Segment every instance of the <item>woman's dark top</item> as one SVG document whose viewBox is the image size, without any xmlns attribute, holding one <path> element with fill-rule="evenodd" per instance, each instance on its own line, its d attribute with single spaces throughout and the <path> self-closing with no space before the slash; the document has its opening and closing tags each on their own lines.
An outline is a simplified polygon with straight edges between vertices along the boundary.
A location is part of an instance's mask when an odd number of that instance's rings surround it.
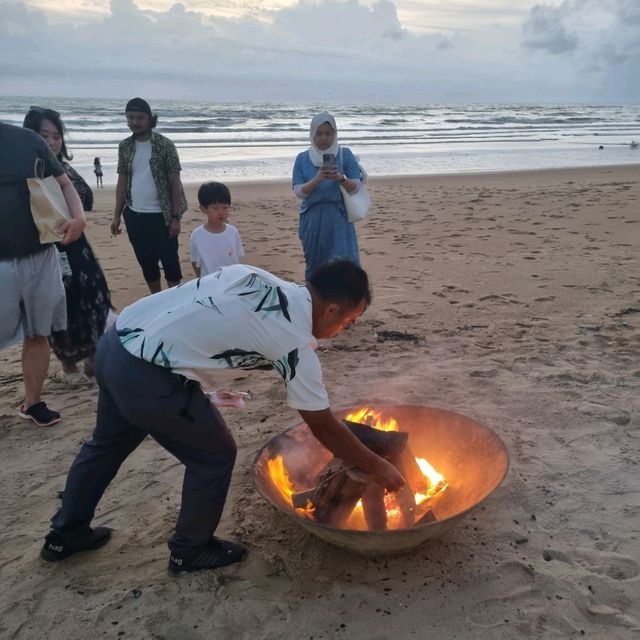
<svg viewBox="0 0 640 640">
<path fill-rule="evenodd" d="M 65 331 L 53 332 L 50 338 L 50 344 L 56 356 L 62 361 L 77 362 L 94 354 L 98 342 L 104 331 L 108 314 L 111 307 L 110 293 L 104 275 L 91 247 L 83 233 L 79 239 L 67 245 L 57 244 L 57 249 L 67 255 L 72 274 L 63 277 L 66 295 L 67 315 L 68 326 Z M 66 162 L 61 162 L 80 197 L 85 211 L 91 211 L 93 204 L 93 194 L 91 189 L 81 176 Z"/>
</svg>

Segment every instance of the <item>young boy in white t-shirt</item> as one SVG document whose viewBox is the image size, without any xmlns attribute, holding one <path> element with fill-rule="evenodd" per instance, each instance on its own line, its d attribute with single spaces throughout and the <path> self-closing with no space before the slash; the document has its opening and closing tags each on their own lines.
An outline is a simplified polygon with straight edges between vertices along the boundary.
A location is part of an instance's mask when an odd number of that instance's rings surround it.
<svg viewBox="0 0 640 640">
<path fill-rule="evenodd" d="M 231 201 L 230 191 L 226 185 L 216 182 L 208 182 L 201 185 L 198 192 L 198 197 L 200 209 L 207 217 L 207 222 L 194 230 L 191 235 L 190 244 L 190 257 L 195 276 L 200 277 L 216 271 L 219 267 L 239 263 L 241 258 L 245 255 L 241 239 L 237 229 L 233 226 L 227 223 Z"/>
</svg>

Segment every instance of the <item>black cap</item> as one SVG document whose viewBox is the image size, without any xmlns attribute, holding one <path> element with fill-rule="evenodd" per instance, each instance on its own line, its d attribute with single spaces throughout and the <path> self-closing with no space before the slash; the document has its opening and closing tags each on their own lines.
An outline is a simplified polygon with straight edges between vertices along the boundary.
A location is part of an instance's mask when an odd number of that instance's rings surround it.
<svg viewBox="0 0 640 640">
<path fill-rule="evenodd" d="M 152 115 L 150 106 L 147 101 L 141 98 L 137 97 L 130 100 L 127 104 L 125 109 L 125 113 L 132 111 L 140 112 L 148 114 L 151 118 Z"/>
</svg>

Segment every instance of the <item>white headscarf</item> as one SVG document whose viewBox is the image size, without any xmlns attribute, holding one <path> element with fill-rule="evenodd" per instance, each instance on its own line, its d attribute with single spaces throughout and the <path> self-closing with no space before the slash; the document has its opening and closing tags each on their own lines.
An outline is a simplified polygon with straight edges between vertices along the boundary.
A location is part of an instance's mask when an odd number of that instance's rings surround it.
<svg viewBox="0 0 640 640">
<path fill-rule="evenodd" d="M 322 166 L 323 154 L 332 153 L 337 156 L 339 148 L 337 141 L 337 129 L 335 121 L 332 115 L 325 111 L 314 116 L 310 125 L 310 138 L 311 144 L 309 150 L 309 156 L 313 164 L 318 167 Z M 319 127 L 325 123 L 329 123 L 330 125 L 336 133 L 333 144 L 327 150 L 321 150 L 316 147 L 314 142 L 314 138 Z"/>
</svg>

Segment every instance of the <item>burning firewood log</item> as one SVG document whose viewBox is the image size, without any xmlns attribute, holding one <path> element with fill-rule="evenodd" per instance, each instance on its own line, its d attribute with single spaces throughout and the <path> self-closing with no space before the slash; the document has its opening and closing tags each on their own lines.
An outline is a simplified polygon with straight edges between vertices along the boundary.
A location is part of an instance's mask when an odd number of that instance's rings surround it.
<svg viewBox="0 0 640 640">
<path fill-rule="evenodd" d="M 312 504 L 316 488 L 311 489 L 295 493 L 293 493 L 291 497 L 292 501 L 292 504 L 295 509 L 304 509 L 308 507 L 310 503 Z"/>
<path fill-rule="evenodd" d="M 362 503 L 365 520 L 369 530 L 374 531 L 387 530 L 387 514 L 384 500 L 385 492 L 384 488 L 373 482 L 369 482 L 365 487 L 362 496 Z"/>
<path fill-rule="evenodd" d="M 423 473 L 417 463 L 413 452 L 407 444 L 397 456 L 390 460 L 398 469 L 404 477 L 414 493 L 424 491 L 427 486 L 427 481 Z"/>
<path fill-rule="evenodd" d="M 292 499 L 293 506 L 297 508 L 305 506 L 310 502 L 315 507 L 314 520 L 337 527 L 343 527 L 360 498 L 361 499 L 367 524 L 370 530 L 385 530 L 387 526 L 387 517 L 384 499 L 384 490 L 361 473 L 356 474 L 339 459 L 333 458 L 320 474 L 317 486 L 313 489 L 293 494 Z M 393 431 L 384 431 L 354 422 L 343 421 L 352 433 L 366 446 L 374 452 L 397 465 L 401 464 L 412 472 L 410 464 L 406 459 L 405 453 L 408 441 L 408 433 Z M 407 486 L 398 493 L 399 506 L 403 516 L 404 526 L 412 526 L 415 520 L 415 503 L 411 487 Z"/>
<path fill-rule="evenodd" d="M 384 431 L 362 424 L 344 420 L 344 423 L 350 430 L 365 446 L 378 455 L 387 459 L 398 457 L 407 446 L 408 438 L 408 433 L 396 431 Z"/>
<path fill-rule="evenodd" d="M 398 455 L 390 459 L 390 460 L 402 474 L 405 479 L 407 484 L 397 492 L 396 497 L 402 518 L 402 527 L 414 527 L 416 515 L 416 510 L 415 493 L 425 490 L 427 485 L 425 477 L 417 463 L 412 450 L 407 444 Z"/>
<path fill-rule="evenodd" d="M 366 483 L 349 475 L 349 469 L 341 460 L 334 458 L 322 471 L 319 478 L 319 483 L 314 492 L 312 502 L 315 507 L 314 516 L 317 522 L 330 525 L 338 528 L 342 528 L 351 514 L 367 485 Z"/>
<path fill-rule="evenodd" d="M 408 484 L 400 488 L 396 494 L 396 497 L 402 518 L 402 526 L 406 528 L 411 527 L 415 524 L 415 516 L 416 506 L 415 497 L 410 485 Z"/>
</svg>

